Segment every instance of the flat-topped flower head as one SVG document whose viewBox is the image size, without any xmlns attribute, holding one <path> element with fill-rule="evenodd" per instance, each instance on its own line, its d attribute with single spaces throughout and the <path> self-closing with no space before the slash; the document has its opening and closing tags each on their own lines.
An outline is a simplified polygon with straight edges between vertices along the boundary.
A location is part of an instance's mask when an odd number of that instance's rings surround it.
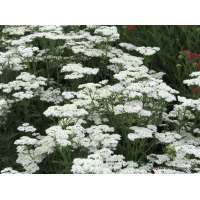
<svg viewBox="0 0 200 200">
<path fill-rule="evenodd" d="M 93 68 L 83 67 L 82 64 L 78 63 L 78 64 L 73 63 L 62 67 L 61 72 L 65 72 L 70 73 L 71 71 L 71 74 L 65 75 L 65 79 L 77 79 L 82 78 L 86 75 L 96 75 L 98 73 L 99 69 L 97 68 Z"/>
<path fill-rule="evenodd" d="M 183 83 L 189 86 L 200 86 L 200 72 L 199 71 L 197 72 L 192 72 L 190 75 L 191 78 L 183 81 Z"/>
<path fill-rule="evenodd" d="M 167 144 L 172 143 L 180 139 L 181 139 L 181 135 L 180 135 L 175 132 L 167 132 L 163 133 L 156 133 L 155 136 L 161 143 L 163 143 Z"/>
<path fill-rule="evenodd" d="M 21 132 L 28 132 L 32 133 L 36 131 L 37 129 L 29 124 L 30 123 L 24 123 L 20 126 L 18 126 L 17 130 Z"/>
<path fill-rule="evenodd" d="M 128 135 L 128 139 L 132 141 L 136 140 L 137 139 L 151 138 L 153 137 L 153 133 L 154 131 L 148 128 L 142 127 L 132 126 L 134 127 L 130 127 L 130 131 L 131 130 L 135 131 L 133 133 L 129 133 Z"/>
<path fill-rule="evenodd" d="M 108 37 L 109 41 L 114 41 L 119 39 L 119 34 L 117 30 L 117 27 L 115 26 L 109 26 L 111 27 L 107 26 L 100 26 L 96 28 L 94 32 L 96 34 L 102 35 L 103 36 Z"/>
<path fill-rule="evenodd" d="M 75 117 L 75 118 L 83 116 L 88 114 L 88 113 L 85 109 L 79 108 L 74 104 L 66 104 L 62 106 L 52 106 L 47 109 L 44 113 L 45 116 L 50 117 L 67 118 L 67 117 L 71 118 Z"/>
</svg>

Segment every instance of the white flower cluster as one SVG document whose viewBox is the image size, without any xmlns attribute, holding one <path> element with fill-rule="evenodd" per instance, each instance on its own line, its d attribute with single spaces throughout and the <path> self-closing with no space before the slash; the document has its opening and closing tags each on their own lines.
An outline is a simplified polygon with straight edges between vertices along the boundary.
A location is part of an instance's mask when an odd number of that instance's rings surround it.
<svg viewBox="0 0 200 200">
<path fill-rule="evenodd" d="M 140 127 L 130 127 L 130 130 L 134 130 L 134 133 L 130 133 L 128 134 L 128 138 L 132 141 L 136 140 L 136 139 L 151 138 L 154 136 L 152 134 L 153 132 L 154 131 L 148 128 Z"/>
<path fill-rule="evenodd" d="M 184 80 L 183 83 L 189 86 L 200 86 L 200 72 L 192 72 L 190 75 L 191 79 Z"/>
<path fill-rule="evenodd" d="M 40 95 L 40 100 L 43 101 L 47 102 L 51 102 L 55 104 L 59 104 L 59 103 L 63 102 L 63 96 L 61 94 L 60 88 L 57 88 L 55 89 L 51 87 L 46 90 L 42 89 L 41 88 Z"/>
<path fill-rule="evenodd" d="M 82 78 L 86 75 L 96 75 L 98 73 L 99 69 L 97 68 L 93 68 L 83 67 L 81 63 L 77 64 L 72 63 L 62 67 L 61 72 L 69 72 L 67 73 L 71 72 L 71 74 L 67 75 L 65 75 L 65 79 L 77 79 Z"/>
<path fill-rule="evenodd" d="M 134 133 L 129 133 L 128 136 L 129 140 L 134 141 L 137 139 L 151 138 L 155 138 L 156 139 L 161 143 L 166 144 L 170 144 L 179 140 L 182 138 L 181 135 L 180 135 L 175 132 L 162 132 L 164 133 L 157 132 L 157 127 L 153 125 L 148 125 L 147 128 L 143 127 L 136 127 L 138 126 L 130 127 L 129 129 L 134 131 Z"/>
<path fill-rule="evenodd" d="M 159 51 L 160 51 L 160 48 L 158 47 L 138 47 L 134 45 L 127 43 L 120 43 L 119 45 L 123 48 L 124 48 L 130 51 L 134 50 L 145 56 L 149 56 L 153 55 Z"/>
<path fill-rule="evenodd" d="M 89 155 L 88 158 L 84 159 L 79 159 L 81 158 L 76 159 L 75 158 L 73 162 L 72 171 L 73 173 L 84 174 L 106 174 L 115 172 L 116 173 L 117 172 L 125 166 L 126 166 L 126 162 L 124 161 L 124 157 L 120 155 L 113 155 L 112 151 L 108 149 L 104 148 L 102 149 L 97 151 L 93 154 Z"/>
<path fill-rule="evenodd" d="M 34 56 L 34 53 L 39 51 L 39 48 L 37 47 L 31 47 L 19 46 L 18 49 L 19 54 L 24 58 L 30 58 Z"/>
<path fill-rule="evenodd" d="M 28 123 L 24 123 L 16 129 L 19 130 L 17 131 L 28 133 L 26 132 L 31 132 L 32 133 L 36 131 L 36 128 L 35 128 Z"/>
<path fill-rule="evenodd" d="M 18 36 L 23 35 L 27 32 L 32 30 L 31 26 L 8 26 L 4 28 L 2 32 L 5 34 L 12 35 L 20 35 Z"/>
<path fill-rule="evenodd" d="M 67 118 L 67 117 L 70 118 L 76 118 L 82 116 L 89 114 L 88 113 L 85 109 L 79 108 L 74 104 L 66 104 L 62 106 L 52 106 L 47 109 L 44 113 L 45 116 L 50 117 Z"/>
<path fill-rule="evenodd" d="M 27 72 L 23 72 L 18 76 L 15 78 L 17 79 L 6 84 L 5 83 L 1 83 L 0 86 L 0 90 L 2 90 L 2 92 L 7 94 L 12 93 L 12 96 L 17 100 L 30 99 L 37 95 L 38 90 L 42 88 L 41 87 L 46 85 L 46 78 L 42 77 L 37 77 L 34 75 Z"/>
<path fill-rule="evenodd" d="M 12 48 L 5 52 L 0 52 L 0 76 L 5 70 L 9 69 L 15 71 L 20 71 L 27 67 L 26 66 L 23 62 L 23 59 L 19 54 L 16 48 Z"/>
<path fill-rule="evenodd" d="M 102 35 L 108 38 L 108 41 L 114 41 L 119 39 L 119 34 L 116 27 L 114 26 L 109 27 L 107 26 L 99 26 L 101 27 L 97 27 L 94 32 L 95 33 L 97 34 Z"/>
</svg>

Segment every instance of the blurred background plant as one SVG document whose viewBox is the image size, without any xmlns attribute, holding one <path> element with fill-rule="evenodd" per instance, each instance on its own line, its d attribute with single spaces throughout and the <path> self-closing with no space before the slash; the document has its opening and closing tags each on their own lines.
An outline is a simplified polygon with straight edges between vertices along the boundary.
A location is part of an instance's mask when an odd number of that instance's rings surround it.
<svg viewBox="0 0 200 200">
<path fill-rule="evenodd" d="M 178 25 L 174 26 L 166 25 L 161 25 L 157 26 L 153 25 L 149 26 L 143 25 L 128 25 L 126 26 L 119 26 L 119 30 L 122 42 L 126 42 L 131 43 L 137 46 L 155 46 L 160 47 L 160 51 L 156 54 L 150 58 L 146 59 L 148 66 L 158 71 L 162 71 L 166 73 L 164 77 L 165 81 L 171 86 L 179 91 L 181 95 L 189 96 L 200 93 L 200 90 L 198 93 L 198 89 L 192 91 L 186 86 L 182 84 L 183 80 L 187 78 L 191 72 L 196 71 L 200 69 L 200 62 L 199 64 L 200 56 L 200 26 L 182 26 Z"/>
</svg>

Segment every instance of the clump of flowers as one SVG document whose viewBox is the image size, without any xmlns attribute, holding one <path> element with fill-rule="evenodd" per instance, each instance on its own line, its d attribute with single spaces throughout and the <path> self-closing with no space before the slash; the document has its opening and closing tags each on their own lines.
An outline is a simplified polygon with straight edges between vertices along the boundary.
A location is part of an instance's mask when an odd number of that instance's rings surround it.
<svg viewBox="0 0 200 200">
<path fill-rule="evenodd" d="M 132 44 L 118 42 L 120 36 L 116 26 L 94 26 L 78 27 L 46 26 L 24 26 L 20 27 L 5 27 L 3 31 L 5 39 L 6 50 L 0 54 L 0 61 L 2 60 L 0 92 L 2 96 L 0 103 L 0 116 L 6 116 L 9 111 L 20 110 L 15 130 L 18 134 L 14 143 L 17 148 L 17 158 L 16 163 L 20 166 L 17 170 L 9 166 L 1 170 L 2 173 L 144 173 L 195 173 L 200 171 L 200 126 L 200 100 L 178 96 L 179 92 L 167 85 L 162 78 L 163 74 L 150 69 L 144 64 L 144 58 L 152 56 L 159 51 L 160 47 L 138 47 Z M 199 84 L 199 73 L 191 73 L 191 79 L 183 81 L 189 86 Z M 13 65 L 13 55 L 16 59 L 16 65 Z M 5 74 L 9 75 L 6 79 L 2 78 Z M 7 54 L 11 55 L 11 63 Z M 22 108 L 26 108 L 24 116 Z"/>
</svg>

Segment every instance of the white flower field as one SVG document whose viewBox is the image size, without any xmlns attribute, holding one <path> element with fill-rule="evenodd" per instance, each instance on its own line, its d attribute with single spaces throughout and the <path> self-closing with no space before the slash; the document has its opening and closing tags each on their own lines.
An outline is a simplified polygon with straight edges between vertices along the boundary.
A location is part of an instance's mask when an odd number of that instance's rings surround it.
<svg viewBox="0 0 200 200">
<path fill-rule="evenodd" d="M 151 173 L 155 174 L 200 173 L 200 96 L 198 92 L 190 96 L 186 95 L 171 84 L 165 79 L 166 73 L 153 67 L 150 60 L 163 50 L 158 46 L 140 46 L 121 40 L 121 26 L 31 26 L 2 26 L 0 30 L 0 144 L 0 167 L 1 173 L 22 174 L 109 174 L 113 173 L 120 174 L 142 174 Z M 198 89 L 200 85 L 200 72 L 193 70 L 180 83 L 184 88 Z"/>
</svg>

